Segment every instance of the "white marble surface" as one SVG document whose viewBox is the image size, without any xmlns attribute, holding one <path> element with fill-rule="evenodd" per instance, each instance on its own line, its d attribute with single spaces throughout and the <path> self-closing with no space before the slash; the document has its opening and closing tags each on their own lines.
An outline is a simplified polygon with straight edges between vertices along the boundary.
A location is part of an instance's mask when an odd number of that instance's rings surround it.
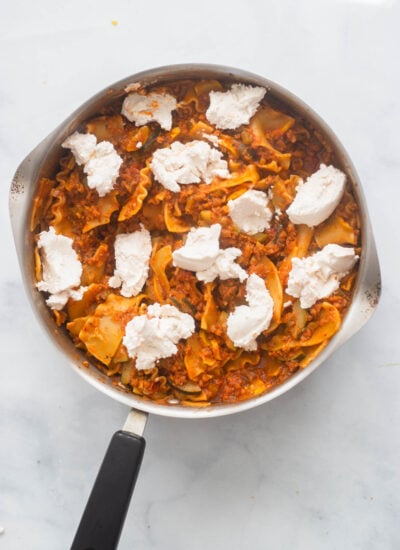
<svg viewBox="0 0 400 550">
<path fill-rule="evenodd" d="M 340 137 L 352 157 L 363 182 L 376 235 L 383 276 L 383 295 L 378 311 L 365 328 L 301 385 L 273 402 L 237 416 L 199 421 L 188 421 L 151 417 L 146 432 L 148 444 L 144 464 L 121 540 L 120 549 L 189 550 L 212 549 L 335 550 L 390 550 L 400 548 L 400 444 L 399 235 L 397 210 L 400 203 L 399 118 L 399 2 L 394 0 L 259 1 L 146 2 L 93 0 L 68 2 L 5 0 L 0 21 L 0 132 L 1 226 L 0 315 L 0 525 L 6 530 L 0 537 L 0 550 L 41 549 L 68 549 L 110 435 L 122 426 L 127 410 L 90 387 L 72 372 L 42 335 L 24 295 L 12 241 L 7 208 L 8 185 L 17 166 L 24 156 L 80 103 L 107 84 L 147 67 L 183 62 L 212 62 L 241 67 L 262 74 L 292 90 L 323 116 Z"/>
</svg>

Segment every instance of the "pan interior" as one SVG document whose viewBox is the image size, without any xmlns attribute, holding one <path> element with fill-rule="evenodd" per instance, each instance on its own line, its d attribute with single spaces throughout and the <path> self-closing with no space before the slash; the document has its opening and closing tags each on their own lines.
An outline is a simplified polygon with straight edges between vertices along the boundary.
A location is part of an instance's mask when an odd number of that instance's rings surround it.
<svg viewBox="0 0 400 550">
<path fill-rule="evenodd" d="M 82 105 L 35 149 L 23 162 L 15 174 L 10 193 L 10 210 L 15 240 L 25 286 L 35 313 L 50 338 L 75 370 L 91 384 L 111 397 L 132 407 L 157 414 L 176 417 L 199 418 L 230 414 L 252 408 L 273 399 L 290 389 L 310 374 L 336 349 L 366 322 L 374 310 L 379 299 L 380 287 L 379 267 L 366 207 L 359 180 L 349 157 L 337 138 L 324 122 L 307 106 L 292 94 L 269 80 L 235 68 L 207 65 L 180 65 L 158 68 L 133 75 L 114 84 L 97 94 Z M 86 119 L 96 114 L 103 108 L 125 94 L 125 87 L 138 81 L 144 86 L 156 83 L 164 84 L 184 77 L 189 78 L 221 79 L 266 87 L 273 95 L 309 121 L 322 132 L 331 145 L 342 167 L 349 176 L 360 207 L 362 219 L 363 251 L 352 303 L 340 330 L 332 339 L 326 348 L 306 369 L 299 371 L 281 385 L 262 395 L 246 401 L 233 404 L 212 405 L 206 408 L 186 407 L 174 405 L 161 405 L 137 396 L 116 385 L 92 365 L 83 366 L 83 361 L 88 359 L 74 345 L 66 333 L 55 326 L 53 316 L 36 290 L 32 253 L 32 238 L 28 229 L 32 202 L 38 180 L 42 177 L 54 177 L 63 140 L 74 131 Z"/>
</svg>

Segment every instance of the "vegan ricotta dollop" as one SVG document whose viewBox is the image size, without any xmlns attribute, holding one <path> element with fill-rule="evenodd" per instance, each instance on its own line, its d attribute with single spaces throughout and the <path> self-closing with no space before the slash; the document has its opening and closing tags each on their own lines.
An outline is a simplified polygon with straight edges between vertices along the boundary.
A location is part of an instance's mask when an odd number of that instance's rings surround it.
<svg viewBox="0 0 400 550">
<path fill-rule="evenodd" d="M 63 142 L 62 147 L 71 149 L 77 164 L 84 165 L 83 169 L 87 177 L 87 184 L 89 188 L 96 189 L 100 197 L 103 197 L 113 189 L 117 179 L 122 162 L 122 158 L 118 155 L 112 143 L 105 141 L 98 143 L 95 136 L 90 134 L 82 134 L 75 132 Z"/>
<path fill-rule="evenodd" d="M 247 278 L 247 272 L 234 262 L 242 253 L 240 249 L 234 247 L 230 247 L 226 249 L 220 249 L 219 237 L 221 230 L 221 224 L 215 224 L 209 227 L 192 228 L 188 234 L 185 244 L 180 248 L 176 249 L 173 254 L 173 261 L 175 266 L 180 267 L 187 270 L 196 272 L 196 276 L 200 281 L 211 282 L 218 277 L 222 280 L 233 278 L 238 278 L 242 281 Z"/>
<path fill-rule="evenodd" d="M 287 209 L 287 214 L 292 223 L 297 224 L 304 224 L 310 227 L 316 226 L 323 222 L 331 215 L 338 205 L 344 193 L 346 177 L 344 173 L 332 166 L 328 166 L 321 164 L 319 170 L 312 174 L 305 182 L 301 181 L 297 187 L 297 193 L 294 200 Z"/>
<path fill-rule="evenodd" d="M 82 266 L 73 247 L 73 239 L 62 235 L 57 235 L 53 227 L 50 227 L 48 231 L 42 231 L 39 236 L 38 247 L 42 254 L 42 280 L 37 283 L 37 288 L 41 291 L 49 293 L 50 295 L 46 302 L 52 309 L 59 310 L 65 306 L 69 298 L 77 300 L 81 299 L 85 288 L 79 288 L 82 272 Z"/>
<path fill-rule="evenodd" d="M 191 184 L 203 182 L 209 184 L 215 177 L 226 178 L 230 177 L 227 162 L 223 159 L 222 152 L 203 141 L 194 140 L 184 144 L 178 141 L 174 142 L 170 147 L 157 149 L 154 154 L 150 165 L 155 178 L 158 182 L 171 191 L 176 192 L 180 191 L 180 184 Z"/>
<path fill-rule="evenodd" d="M 251 274 L 246 281 L 246 299 L 247 305 L 239 305 L 229 316 L 227 322 L 227 334 L 235 345 L 249 351 L 257 349 L 257 343 L 256 339 L 261 333 L 269 327 L 273 314 L 274 302 L 262 278 L 255 274 Z"/>
<path fill-rule="evenodd" d="M 115 251 L 115 266 L 114 274 L 109 281 L 109 286 L 113 288 L 117 288 L 121 287 L 121 295 L 127 297 L 136 296 L 142 289 L 147 279 L 149 268 L 149 262 L 152 248 L 150 231 L 149 233 L 142 225 L 141 230 L 128 234 L 118 234 L 115 239 L 114 249 Z"/>
<path fill-rule="evenodd" d="M 338 289 L 341 280 L 353 267 L 358 259 L 358 257 L 355 253 L 354 248 L 341 246 L 334 244 L 328 244 L 321 250 L 310 256 L 303 258 L 292 258 L 292 268 L 289 275 L 288 285 L 286 290 L 287 294 L 300 299 L 301 307 L 305 309 L 309 308 L 316 303 L 317 300 L 328 297 Z"/>
<path fill-rule="evenodd" d="M 195 324 L 193 319 L 190 315 L 180 312 L 176 307 L 169 305 L 162 305 L 155 303 L 148 306 L 146 314 L 134 317 L 127 325 L 123 342 L 127 349 L 129 356 L 136 359 L 136 368 L 140 370 L 153 368 L 157 360 L 169 357 L 173 355 L 177 352 L 177 344 L 180 339 L 189 337 L 195 331 Z"/>
<path fill-rule="evenodd" d="M 214 91 L 210 91 L 210 104 L 206 113 L 207 120 L 216 126 L 216 128 L 227 129 L 235 129 L 244 124 L 248 124 L 251 118 L 256 112 L 262 99 L 266 93 L 266 88 L 255 86 L 247 86 L 243 84 L 233 84 L 229 90 L 224 92 Z"/>
<path fill-rule="evenodd" d="M 142 126 L 152 121 L 158 122 L 163 130 L 170 130 L 172 126 L 172 113 L 176 108 L 177 103 L 175 98 L 171 94 L 150 93 L 146 95 L 135 93 L 131 93 L 124 100 L 121 113 L 130 121 L 133 122 L 138 126 Z"/>
<path fill-rule="evenodd" d="M 228 201 L 229 213 L 234 223 L 247 234 L 252 235 L 261 232 L 270 227 L 270 222 L 273 214 L 268 205 L 268 197 L 264 192 L 255 190 L 249 190 L 237 198 Z"/>
</svg>

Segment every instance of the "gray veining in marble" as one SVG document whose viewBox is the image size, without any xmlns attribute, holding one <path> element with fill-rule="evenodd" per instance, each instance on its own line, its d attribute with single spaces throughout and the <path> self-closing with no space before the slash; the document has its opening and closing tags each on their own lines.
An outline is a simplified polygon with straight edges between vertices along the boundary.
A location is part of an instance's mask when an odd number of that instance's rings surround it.
<svg viewBox="0 0 400 550">
<path fill-rule="evenodd" d="M 148 447 L 121 541 L 120 550 L 246 549 L 299 550 L 395 550 L 400 548 L 400 399 L 399 280 L 400 248 L 397 210 L 400 203 L 399 118 L 400 71 L 398 61 L 400 8 L 397 0 L 345 0 L 205 1 L 189 5 L 175 0 L 142 2 L 93 0 L 64 2 L 5 0 L 0 21 L 0 202 L 1 254 L 0 285 L 0 517 L 0 550 L 54 550 L 68 548 L 111 434 L 122 426 L 127 410 L 87 385 L 64 364 L 37 326 L 23 292 L 9 226 L 7 206 L 8 185 L 17 166 L 24 156 L 81 102 L 107 84 L 144 68 L 179 62 L 213 62 L 245 68 L 275 80 L 307 101 L 332 127 L 347 148 L 362 179 L 374 227 L 383 275 L 383 296 L 377 312 L 369 324 L 301 385 L 271 403 L 240 415 L 200 421 L 171 420 L 151 416 L 146 432 Z"/>
</svg>

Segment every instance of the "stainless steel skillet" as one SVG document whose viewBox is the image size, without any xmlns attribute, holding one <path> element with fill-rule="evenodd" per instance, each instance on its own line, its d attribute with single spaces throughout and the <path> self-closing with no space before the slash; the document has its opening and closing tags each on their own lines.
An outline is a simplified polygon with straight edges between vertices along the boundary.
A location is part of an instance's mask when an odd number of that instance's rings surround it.
<svg viewBox="0 0 400 550">
<path fill-rule="evenodd" d="M 12 182 L 10 193 L 10 213 L 15 243 L 25 287 L 35 313 L 44 330 L 70 364 L 87 382 L 116 400 L 130 406 L 132 410 L 123 429 L 114 434 L 99 473 L 72 546 L 72 550 L 107 550 L 116 548 L 142 459 L 145 444 L 142 436 L 148 413 L 184 418 L 206 418 L 237 413 L 270 401 L 299 383 L 310 374 L 340 346 L 363 326 L 372 314 L 378 302 L 380 293 L 380 271 L 374 241 L 367 210 L 359 179 L 344 148 L 325 122 L 300 100 L 292 94 L 271 81 L 248 72 L 228 67 L 213 65 L 189 64 L 162 67 L 135 74 L 112 85 L 95 95 L 75 111 L 33 150 L 19 166 Z M 61 150 L 60 143 L 85 120 L 96 114 L 106 106 L 125 94 L 125 89 L 128 85 L 139 83 L 144 86 L 156 83 L 163 83 L 181 78 L 213 78 L 264 86 L 278 99 L 282 100 L 301 116 L 305 118 L 324 135 L 331 145 L 342 169 L 346 172 L 351 181 L 360 207 L 362 220 L 362 253 L 353 301 L 340 330 L 332 339 L 326 348 L 309 366 L 269 392 L 248 401 L 229 405 L 214 405 L 207 408 L 187 408 L 177 405 L 166 406 L 147 401 L 112 384 L 111 380 L 96 369 L 93 365 L 83 366 L 83 360 L 87 358 L 80 354 L 67 335 L 55 325 L 53 317 L 35 287 L 32 247 L 32 238 L 29 232 L 29 221 L 32 203 L 38 180 L 42 177 L 50 177 L 54 175 Z"/>
</svg>

